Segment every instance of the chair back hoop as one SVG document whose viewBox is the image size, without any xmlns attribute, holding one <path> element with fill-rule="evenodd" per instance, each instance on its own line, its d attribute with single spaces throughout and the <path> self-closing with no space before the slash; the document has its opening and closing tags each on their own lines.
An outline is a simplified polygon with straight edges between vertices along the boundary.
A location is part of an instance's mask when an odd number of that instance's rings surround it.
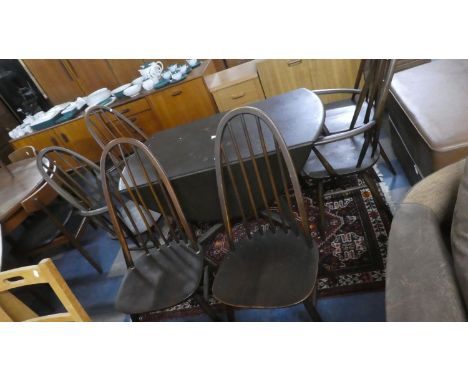
<svg viewBox="0 0 468 382">
<path fill-rule="evenodd" d="M 4 319 L 11 321 L 32 321 L 37 322 L 41 321 L 45 322 L 60 321 L 90 321 L 90 318 L 77 299 L 50 258 L 42 260 L 38 265 L 28 266 L 9 270 L 0 273 L 0 316 Z M 11 290 L 20 287 L 38 284 L 49 284 L 52 289 L 61 302 L 67 313 L 61 313 L 44 316 L 39 316 L 21 301 L 8 292 Z"/>
<path fill-rule="evenodd" d="M 32 146 L 25 146 L 18 149 L 17 149 L 8 155 L 10 162 L 16 162 L 21 160 L 28 159 L 32 158 L 36 156 L 36 151 L 34 147 Z"/>
<path fill-rule="evenodd" d="M 107 204 L 112 223 L 121 244 L 128 268 L 134 265 L 127 241 L 127 237 L 148 253 L 149 248 L 154 247 L 159 248 L 163 245 L 169 246 L 174 241 L 178 242 L 183 241 L 197 251 L 199 249 L 190 225 L 187 221 L 173 188 L 162 166 L 147 147 L 141 142 L 132 138 L 118 138 L 111 141 L 105 148 L 102 154 L 100 165 L 104 196 Z M 155 215 L 156 210 L 164 220 L 164 227 L 160 226 Z M 132 153 L 128 157 L 123 152 Z"/>
<path fill-rule="evenodd" d="M 295 168 L 286 144 L 279 130 L 272 120 L 260 109 L 249 106 L 244 106 L 230 111 L 224 115 L 217 127 L 215 145 L 215 168 L 220 206 L 223 220 L 231 245 L 233 245 L 232 220 L 232 215 L 227 193 L 229 192 L 235 196 L 230 199 L 235 201 L 248 235 L 251 236 L 247 221 L 249 214 L 257 219 L 262 215 L 267 217 L 271 229 L 276 230 L 274 222 L 279 222 L 283 229 L 287 230 L 294 219 L 294 212 L 289 189 L 291 183 L 300 221 L 299 227 L 307 239 L 311 240 L 309 225 L 303 197 Z M 246 190 L 246 204 L 251 208 L 244 208 L 244 204 L 241 199 L 241 184 Z M 279 213 L 279 219 L 276 219 L 271 210 L 272 204 L 270 200 L 274 200 Z M 255 123 L 250 125 L 250 133 L 246 121 L 247 116 L 254 117 Z M 266 147 L 265 132 L 270 132 L 270 147 Z M 226 171 L 231 188 L 226 188 L 225 175 Z M 281 198 L 281 188 L 285 195 L 287 206 Z M 237 169 L 233 166 L 237 166 L 238 178 L 243 180 L 237 182 L 234 175 Z M 239 143 L 240 136 L 245 142 L 245 146 Z M 231 158 L 226 150 L 231 146 Z M 273 171 L 274 167 L 279 172 L 276 177 Z M 281 177 L 279 188 L 276 178 Z M 227 134 L 231 142 L 225 143 Z M 278 164 L 272 163 L 275 155 Z M 241 124 L 232 125 L 239 119 Z M 250 134 L 256 130 L 257 141 L 255 135 Z M 266 171 L 260 171 L 261 165 Z"/>
<path fill-rule="evenodd" d="M 94 139 L 102 149 L 112 140 L 118 138 L 134 138 L 141 141 L 146 141 L 148 138 L 146 134 L 132 122 L 132 120 L 116 110 L 105 106 L 96 105 L 87 109 L 85 113 L 85 122 L 88 130 Z"/>
<path fill-rule="evenodd" d="M 104 200 L 102 190 L 100 171 L 99 167 L 94 163 L 85 157 L 73 151 L 66 148 L 55 146 L 51 146 L 40 151 L 37 157 L 37 167 L 43 178 L 52 188 L 83 215 L 87 216 L 91 216 L 103 213 L 107 211 Z"/>
<path fill-rule="evenodd" d="M 38 211 L 42 210 L 43 206 L 49 205 L 53 201 L 58 197 L 58 193 L 47 183 L 43 183 L 38 189 L 20 203 L 25 211 L 30 214 Z"/>
</svg>

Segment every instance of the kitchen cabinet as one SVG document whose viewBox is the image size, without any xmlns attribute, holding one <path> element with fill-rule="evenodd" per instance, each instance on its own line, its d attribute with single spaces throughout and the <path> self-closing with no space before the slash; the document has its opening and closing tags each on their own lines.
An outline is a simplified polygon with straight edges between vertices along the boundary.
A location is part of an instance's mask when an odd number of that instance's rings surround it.
<svg viewBox="0 0 468 382">
<path fill-rule="evenodd" d="M 53 59 L 48 60 L 36 59 L 24 59 L 23 62 L 28 69 L 35 78 L 39 85 L 53 104 L 58 104 L 76 99 L 79 96 L 84 96 L 85 94 L 70 69 L 65 62 L 67 60 Z"/>
<path fill-rule="evenodd" d="M 129 83 L 136 78 L 140 76 L 138 70 L 140 67 L 147 60 L 141 59 L 107 59 L 106 61 L 108 62 L 113 73 L 119 84 Z"/>
<path fill-rule="evenodd" d="M 149 136 L 161 130 L 189 122 L 215 114 L 217 109 L 212 97 L 205 84 L 204 75 L 212 72 L 214 67 L 210 60 L 206 60 L 198 67 L 193 69 L 186 79 L 177 84 L 171 85 L 165 88 L 151 91 L 144 91 L 135 98 L 118 100 L 111 106 L 127 117 Z M 35 147 L 38 151 L 45 147 L 58 145 L 75 151 L 93 161 L 98 162 L 102 151 L 86 128 L 84 113 L 75 119 L 17 139 L 10 140 L 10 145 L 15 149 L 29 145 Z"/>
<path fill-rule="evenodd" d="M 154 113 L 160 121 L 164 129 L 191 122 L 195 120 L 207 117 L 217 112 L 216 107 L 205 85 L 203 78 L 200 77 L 196 79 L 176 85 L 146 97 Z"/>
<path fill-rule="evenodd" d="M 118 111 L 127 117 L 138 127 L 149 136 L 152 135 L 158 131 L 162 130 L 162 126 L 161 123 L 157 117 L 153 112 L 145 96 L 144 98 L 116 107 L 117 112 Z"/>
<path fill-rule="evenodd" d="M 353 87 L 360 61 L 361 60 L 314 60 L 292 59 L 290 60 L 262 60 L 257 63 L 257 67 L 258 73 L 262 87 L 267 98 L 301 87 L 312 89 L 340 88 L 347 87 Z M 349 97 L 349 95 L 332 95 L 320 96 L 324 103 L 335 101 Z"/>
<path fill-rule="evenodd" d="M 107 60 L 97 59 L 73 59 L 69 60 L 65 60 L 65 65 L 68 66 L 82 89 L 86 95 L 91 93 L 98 89 L 106 87 L 110 89 L 113 89 L 117 87 L 121 84 L 117 79 L 113 72 L 111 67 Z M 134 71 L 138 74 L 137 67 Z"/>
<path fill-rule="evenodd" d="M 61 145 L 82 155 L 94 162 L 99 162 L 101 154 L 101 149 L 87 129 L 83 118 L 57 126 L 54 130 L 54 134 L 60 139 Z"/>
</svg>

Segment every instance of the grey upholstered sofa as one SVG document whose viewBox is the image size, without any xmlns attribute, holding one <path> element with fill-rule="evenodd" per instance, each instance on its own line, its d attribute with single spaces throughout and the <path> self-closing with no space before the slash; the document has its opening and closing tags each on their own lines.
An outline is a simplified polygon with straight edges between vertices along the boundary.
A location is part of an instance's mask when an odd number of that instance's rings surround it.
<svg viewBox="0 0 468 382">
<path fill-rule="evenodd" d="M 386 291 L 386 311 L 387 321 L 466 321 L 467 317 L 460 280 L 459 273 L 455 273 L 454 260 L 460 257 L 453 256 L 450 236 L 453 214 L 460 182 L 465 170 L 465 159 L 443 168 L 427 177 L 413 187 L 407 195 L 395 214 L 390 233 L 388 252 Z M 457 201 L 457 208 L 467 206 L 463 209 L 468 211 L 468 199 L 462 206 Z M 467 184 L 467 178 L 465 173 L 464 184 Z"/>
</svg>

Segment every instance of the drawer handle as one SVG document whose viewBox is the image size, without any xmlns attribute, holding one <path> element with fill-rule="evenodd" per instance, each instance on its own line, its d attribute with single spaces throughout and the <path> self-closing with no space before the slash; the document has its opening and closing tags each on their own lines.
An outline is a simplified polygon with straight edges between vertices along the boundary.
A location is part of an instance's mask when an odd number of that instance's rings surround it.
<svg viewBox="0 0 468 382">
<path fill-rule="evenodd" d="M 294 60 L 289 60 L 287 64 L 287 65 L 291 67 L 292 66 L 297 65 L 301 63 L 302 63 L 302 59 L 298 59 Z"/>
<path fill-rule="evenodd" d="M 173 97 L 178 96 L 182 94 L 182 90 L 179 90 L 173 93 L 172 94 Z"/>
<path fill-rule="evenodd" d="M 68 143 L 69 141 L 68 137 L 63 133 L 61 133 L 61 136 L 65 143 Z"/>
<path fill-rule="evenodd" d="M 52 144 L 56 146 L 58 146 L 58 140 L 57 142 L 56 138 L 52 137 L 51 140 Z"/>
<path fill-rule="evenodd" d="M 131 111 L 130 110 L 128 107 L 127 109 L 125 109 L 119 112 L 122 114 L 126 114 Z"/>
<path fill-rule="evenodd" d="M 231 97 L 233 100 L 241 98 L 245 96 L 245 92 L 244 92 L 240 93 L 241 94 L 231 96 Z"/>
</svg>

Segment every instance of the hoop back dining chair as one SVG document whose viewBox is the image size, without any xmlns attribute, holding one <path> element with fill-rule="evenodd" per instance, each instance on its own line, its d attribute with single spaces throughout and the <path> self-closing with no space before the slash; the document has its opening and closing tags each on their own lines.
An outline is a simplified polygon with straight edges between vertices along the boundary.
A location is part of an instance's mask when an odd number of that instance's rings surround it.
<svg viewBox="0 0 468 382">
<path fill-rule="evenodd" d="M 22 208 L 29 214 L 38 214 L 25 223 L 25 232 L 16 240 L 15 251 L 21 255 L 31 257 L 42 252 L 48 251 L 56 247 L 66 244 L 71 244 L 95 270 L 99 273 L 103 272 L 101 267 L 98 263 L 81 244 L 79 240 L 84 231 L 87 221 L 86 217 L 76 215 L 67 202 L 57 199 L 59 195 L 48 183 L 44 183 L 36 191 L 21 202 Z"/>
<path fill-rule="evenodd" d="M 230 245 L 230 251 L 220 264 L 213 285 L 213 295 L 224 304 L 231 306 L 257 308 L 276 308 L 294 305 L 303 302 L 314 319 L 320 318 L 310 300 L 316 288 L 318 265 L 318 252 L 311 236 L 307 212 L 296 171 L 286 144 L 274 122 L 261 110 L 248 106 L 229 111 L 220 121 L 216 132 L 215 151 L 215 165 L 219 199 L 223 220 Z M 243 238 L 236 237 L 234 226 L 236 215 L 240 215 L 240 226 L 245 234 Z"/>
<path fill-rule="evenodd" d="M 171 185 L 159 162 L 142 142 L 131 138 L 119 138 L 110 142 L 103 151 L 100 165 L 104 194 L 110 216 L 121 245 L 127 268 L 116 302 L 117 310 L 134 315 L 169 308 L 193 296 L 212 319 L 218 319 L 206 302 L 207 284 L 202 282 L 207 275 L 208 269 L 205 265 L 202 251 L 198 244 Z M 130 252 L 124 228 L 129 226 L 142 251 L 138 257 Z M 160 214 L 156 214 L 148 206 L 156 206 Z M 142 184 L 147 185 L 147 194 L 140 188 Z M 133 165 L 128 164 L 133 158 Z M 109 172 L 109 167 L 116 170 Z"/>
<path fill-rule="evenodd" d="M 5 322 L 68 322 L 72 321 L 79 322 L 91 321 L 88 315 L 61 275 L 51 259 L 47 258 L 42 260 L 38 265 L 28 266 L 17 268 L 2 272 L 0 272 L 0 321 Z M 37 284 L 49 284 L 55 294 L 63 305 L 65 312 L 48 315 L 44 316 L 40 316 L 26 304 L 11 293 L 10 291 L 16 288 Z"/>
<path fill-rule="evenodd" d="M 16 162 L 21 160 L 26 159 L 32 158 L 36 156 L 36 151 L 34 147 L 32 146 L 25 146 L 18 149 L 17 149 L 8 155 L 8 159 L 12 162 Z"/>
<path fill-rule="evenodd" d="M 358 97 L 356 103 L 342 108 L 338 107 L 327 110 L 326 127 L 326 134 L 313 143 L 312 152 L 302 170 L 304 178 L 317 182 L 318 201 L 320 214 L 319 227 L 322 233 L 325 228 L 324 185 L 325 181 L 341 182 L 346 177 L 356 174 L 361 174 L 379 206 L 385 209 L 385 203 L 370 172 L 374 165 L 383 153 L 379 140 L 380 127 L 386 100 L 394 71 L 395 60 L 369 60 L 362 62 L 355 85 L 361 82 L 361 77 L 365 78 L 364 86 L 360 89 L 345 89 L 319 90 L 314 93 L 319 94 L 348 93 Z M 349 112 L 349 107 L 353 110 L 349 126 L 340 122 L 348 120 L 342 116 Z M 342 191 L 349 191 L 366 187 L 359 185 L 354 187 L 348 187 Z"/>
<path fill-rule="evenodd" d="M 94 163 L 85 157 L 69 149 L 56 146 L 51 146 L 40 151 L 37 157 L 37 163 L 39 171 L 44 179 L 60 196 L 77 209 L 80 215 L 90 218 L 90 220 L 108 232 L 112 234 L 114 233 L 112 225 L 107 216 L 107 208 L 102 190 L 102 186 L 99 166 Z"/>
<path fill-rule="evenodd" d="M 86 110 L 85 117 L 86 126 L 91 135 L 102 149 L 112 140 L 116 138 L 133 138 L 142 141 L 146 141 L 148 138 L 146 134 L 132 122 L 132 120 L 116 110 L 105 106 L 96 105 L 91 107 Z"/>
</svg>

